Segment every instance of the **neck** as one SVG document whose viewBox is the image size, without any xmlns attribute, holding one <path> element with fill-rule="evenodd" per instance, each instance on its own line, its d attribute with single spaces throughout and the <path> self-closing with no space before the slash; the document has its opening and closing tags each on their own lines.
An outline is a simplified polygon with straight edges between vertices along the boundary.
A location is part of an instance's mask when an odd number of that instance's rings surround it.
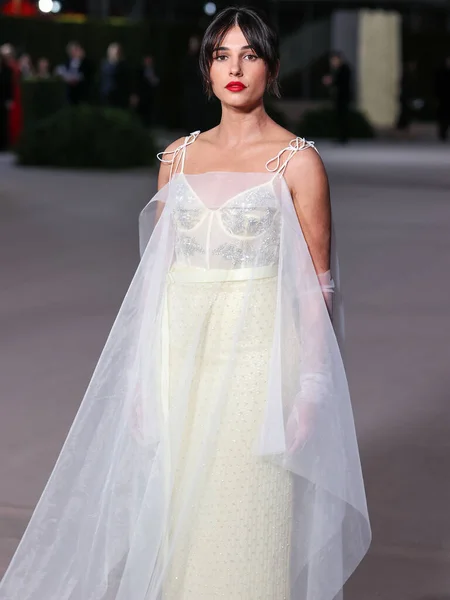
<svg viewBox="0 0 450 600">
<path fill-rule="evenodd" d="M 216 133 L 222 147 L 239 145 L 243 143 L 252 143 L 264 137 L 264 133 L 271 120 L 266 112 L 262 100 L 255 108 L 248 110 L 237 109 L 226 105 L 222 105 L 222 114 L 220 123 L 216 129 Z"/>
</svg>

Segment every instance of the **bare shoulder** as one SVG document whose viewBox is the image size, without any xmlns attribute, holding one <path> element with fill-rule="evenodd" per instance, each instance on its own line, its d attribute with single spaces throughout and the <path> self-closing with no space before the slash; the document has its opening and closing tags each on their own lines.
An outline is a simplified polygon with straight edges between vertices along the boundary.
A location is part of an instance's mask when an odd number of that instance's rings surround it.
<svg viewBox="0 0 450 600">
<path fill-rule="evenodd" d="M 184 143 L 186 137 L 181 137 L 169 144 L 166 148 L 162 153 L 162 159 L 159 170 L 158 177 L 158 190 L 160 189 L 169 182 L 171 169 L 171 162 L 174 156 L 175 150 Z"/>
<path fill-rule="evenodd" d="M 315 165 L 318 168 L 323 165 L 322 161 L 317 151 L 315 150 L 313 141 L 309 141 L 286 129 L 279 127 L 278 135 L 280 144 L 284 142 L 286 149 L 291 146 L 296 144 L 298 139 L 300 142 L 299 151 L 295 154 L 290 162 L 298 167 L 303 163 L 308 164 L 310 167 Z"/>
<path fill-rule="evenodd" d="M 313 146 L 308 146 L 306 141 L 303 147 L 294 154 L 289 162 L 285 172 L 285 178 L 293 197 L 300 198 L 306 194 L 311 195 L 329 195 L 329 187 L 328 178 L 324 164 L 320 156 Z"/>
<path fill-rule="evenodd" d="M 169 144 L 165 149 L 163 153 L 164 154 L 169 154 L 174 151 L 185 142 L 185 137 L 181 137 Z M 168 159 L 171 157 L 169 156 L 166 158 Z"/>
<path fill-rule="evenodd" d="M 297 148 L 297 140 L 303 140 L 300 144 L 299 148 L 302 149 L 302 154 L 310 154 L 310 147 L 307 141 L 300 138 L 294 133 L 276 124 L 272 129 L 271 127 L 270 135 L 267 140 L 267 144 L 272 152 L 276 152 L 276 154 L 283 150 L 286 152 L 286 157 L 287 159 L 287 154 L 291 148 Z M 317 152 L 312 148 L 313 155 L 317 155 Z M 302 143 L 304 144 L 304 148 L 302 148 Z"/>
</svg>

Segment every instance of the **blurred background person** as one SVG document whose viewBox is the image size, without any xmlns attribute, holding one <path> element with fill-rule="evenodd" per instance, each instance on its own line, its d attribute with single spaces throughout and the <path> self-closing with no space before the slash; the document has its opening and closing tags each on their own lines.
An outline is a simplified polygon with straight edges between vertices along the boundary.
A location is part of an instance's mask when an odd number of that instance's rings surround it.
<svg viewBox="0 0 450 600">
<path fill-rule="evenodd" d="M 19 67 L 22 79 L 26 79 L 30 78 L 34 76 L 34 69 L 30 55 L 25 53 L 20 56 L 19 61 Z"/>
<path fill-rule="evenodd" d="M 20 85 L 21 77 L 21 73 L 18 60 L 16 60 L 15 49 L 11 44 L 5 44 L 0 48 L 0 52 L 4 57 L 7 64 L 11 70 L 12 76 L 12 103 L 8 113 L 9 144 L 13 146 L 16 144 L 20 136 L 23 126 L 23 113 L 21 97 L 21 89 Z"/>
<path fill-rule="evenodd" d="M 444 64 L 438 71 L 436 75 L 435 87 L 435 91 L 437 102 L 437 111 L 438 133 L 439 140 L 446 141 L 448 137 L 448 131 L 450 127 L 450 54 L 445 60 Z"/>
<path fill-rule="evenodd" d="M 46 57 L 42 57 L 38 60 L 37 64 L 36 77 L 40 79 L 46 79 L 50 78 L 51 74 L 50 71 L 50 65 L 49 61 Z"/>
<path fill-rule="evenodd" d="M 338 133 L 338 141 L 343 144 L 347 143 L 349 139 L 349 128 L 348 124 L 350 104 L 352 97 L 351 89 L 352 83 L 352 75 L 351 70 L 342 53 L 338 52 L 333 52 L 330 56 L 330 73 L 323 78 L 323 83 L 330 89 L 336 117 Z"/>
<path fill-rule="evenodd" d="M 89 91 L 91 80 L 91 69 L 90 64 L 81 45 L 77 41 L 72 41 L 67 46 L 68 59 L 65 64 L 56 71 L 63 78 L 67 85 L 67 99 L 70 105 L 75 105 L 89 101 Z"/>
<path fill-rule="evenodd" d="M 203 88 L 203 81 L 200 73 L 199 64 L 199 55 L 201 44 L 201 38 L 197 35 L 192 35 L 189 39 L 187 53 L 182 63 L 183 101 L 182 112 L 183 110 L 183 127 L 187 133 L 200 129 L 204 130 L 205 113 L 207 106 L 206 99 Z"/>
<path fill-rule="evenodd" d="M 397 124 L 397 130 L 404 133 L 409 134 L 411 125 L 414 118 L 414 106 L 417 95 L 417 65 L 414 60 L 410 60 L 404 64 L 400 86 L 400 92 L 399 99 L 400 109 Z"/>
<path fill-rule="evenodd" d="M 100 91 L 102 102 L 106 105 L 119 108 L 127 109 L 132 101 L 131 86 L 131 77 L 129 67 L 124 59 L 121 46 L 117 43 L 112 43 L 108 46 L 106 59 L 102 62 L 100 74 Z"/>
<path fill-rule="evenodd" d="M 139 115 L 145 127 L 149 127 L 153 124 L 154 116 L 154 106 L 155 94 L 160 81 L 155 71 L 153 55 L 148 55 L 143 58 L 142 64 L 138 71 L 137 78 L 137 91 L 134 100 Z"/>
<path fill-rule="evenodd" d="M 13 102 L 13 78 L 12 71 L 8 65 L 5 57 L 0 52 L 0 152 L 8 149 L 9 143 L 9 112 L 11 109 Z"/>
</svg>

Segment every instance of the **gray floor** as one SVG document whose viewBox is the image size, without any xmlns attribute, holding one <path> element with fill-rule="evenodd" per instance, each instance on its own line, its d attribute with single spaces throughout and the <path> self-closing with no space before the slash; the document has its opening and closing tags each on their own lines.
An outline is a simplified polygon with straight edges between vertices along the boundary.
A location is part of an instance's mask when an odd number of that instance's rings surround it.
<svg viewBox="0 0 450 600">
<path fill-rule="evenodd" d="M 450 317 L 449 313 L 450 283 L 450 148 L 420 144 L 407 146 L 360 143 L 343 148 L 323 145 L 323 155 L 330 173 L 346 303 L 347 327 L 347 364 L 374 535 L 371 551 L 347 586 L 347 600 L 450 600 L 450 393 Z M 14 168 L 6 157 L 0 157 L 0 457 L 0 573 L 4 570 L 46 481 L 66 435 L 138 259 L 136 226 L 138 212 L 154 191 L 155 181 L 151 173 L 82 174 Z"/>
</svg>

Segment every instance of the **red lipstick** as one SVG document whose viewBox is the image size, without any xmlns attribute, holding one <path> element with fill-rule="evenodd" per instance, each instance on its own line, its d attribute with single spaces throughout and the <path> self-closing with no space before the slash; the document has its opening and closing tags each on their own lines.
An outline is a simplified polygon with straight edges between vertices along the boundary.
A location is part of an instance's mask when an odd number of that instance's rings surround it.
<svg viewBox="0 0 450 600">
<path fill-rule="evenodd" d="M 245 89 L 246 86 L 241 82 L 239 81 L 232 81 L 227 84 L 226 89 L 233 92 L 240 92 Z"/>
</svg>

